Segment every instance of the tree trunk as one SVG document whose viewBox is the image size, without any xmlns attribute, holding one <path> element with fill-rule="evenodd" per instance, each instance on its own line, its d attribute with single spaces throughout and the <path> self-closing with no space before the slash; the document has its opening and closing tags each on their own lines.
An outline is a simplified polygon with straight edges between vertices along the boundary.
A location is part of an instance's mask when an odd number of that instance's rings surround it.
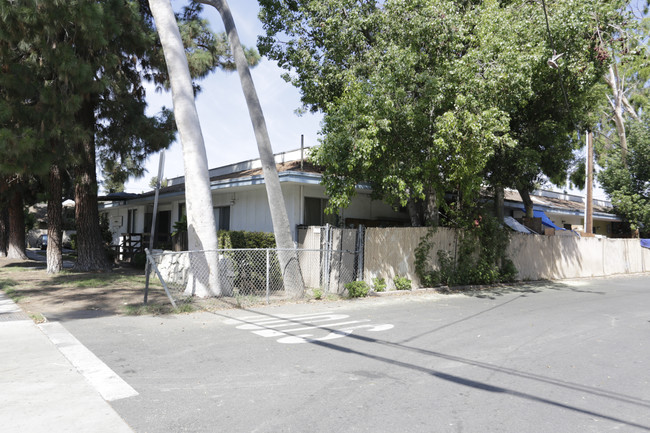
<svg viewBox="0 0 650 433">
<path fill-rule="evenodd" d="M 613 94 L 609 101 L 613 111 L 613 117 L 620 143 L 622 161 L 626 166 L 627 144 L 625 125 L 625 121 L 623 113 L 624 109 L 624 104 L 631 107 L 624 94 L 624 90 L 621 85 L 620 77 L 618 75 L 618 71 L 613 64 L 609 66 L 609 74 L 605 76 L 605 80 L 609 86 Z M 638 117 L 632 109 L 633 117 Z"/>
<path fill-rule="evenodd" d="M 525 216 L 528 218 L 533 218 L 534 216 L 533 203 L 528 190 L 527 189 L 519 188 L 518 191 L 519 192 L 523 202 L 525 210 Z"/>
<path fill-rule="evenodd" d="M 100 229 L 97 195 L 96 158 L 94 137 L 92 132 L 88 136 L 83 138 L 77 145 L 77 154 L 80 160 L 75 169 L 75 213 L 77 236 L 77 260 L 74 269 L 78 271 L 111 271 L 111 266 L 106 255 Z M 86 99 L 83 103 L 78 114 L 80 122 L 89 131 L 94 131 L 95 122 L 94 105 L 91 99 L 93 95 L 86 95 Z"/>
<path fill-rule="evenodd" d="M 437 192 L 432 188 L 427 190 L 425 197 L 424 210 L 424 219 L 427 226 L 437 227 L 439 223 L 439 215 L 437 201 Z"/>
<path fill-rule="evenodd" d="M 62 183 L 60 170 L 58 165 L 54 164 L 50 167 L 49 182 L 49 197 L 47 205 L 48 241 L 47 246 L 47 274 L 59 273 L 63 269 L 62 248 L 62 226 L 63 222 L 62 215 Z"/>
<path fill-rule="evenodd" d="M 407 210 L 409 215 L 410 221 L 412 227 L 418 227 L 422 226 L 418 210 L 418 205 L 415 199 L 409 198 L 407 202 Z"/>
<path fill-rule="evenodd" d="M 7 249 L 8 227 L 8 215 L 6 206 L 1 206 L 0 209 L 0 258 L 7 257 Z"/>
<path fill-rule="evenodd" d="M 493 187 L 494 191 L 494 209 L 497 220 L 501 223 L 504 223 L 504 189 L 502 185 L 496 185 Z"/>
<path fill-rule="evenodd" d="M 209 4 L 218 10 L 222 18 L 230 43 L 254 130 L 262 165 L 276 243 L 279 249 L 278 256 L 283 273 L 285 287 L 292 297 L 298 298 L 304 296 L 304 284 L 296 252 L 293 241 L 284 199 L 280 184 L 273 153 L 263 113 L 250 72 L 247 60 L 240 42 L 234 21 L 227 0 L 199 0 L 200 3 Z"/>
<path fill-rule="evenodd" d="M 216 251 L 218 247 L 206 153 L 198 115 L 195 104 L 191 78 L 185 52 L 176 20 L 169 0 L 148 0 L 163 48 L 171 85 L 175 118 L 183 151 L 187 219 L 188 225 L 188 247 L 190 251 L 205 251 L 206 253 L 190 255 L 192 277 L 185 292 L 198 296 L 221 295 L 230 293 L 222 293 L 218 283 L 218 259 Z"/>
<path fill-rule="evenodd" d="M 28 259 L 26 254 L 25 239 L 25 225 L 22 193 L 19 190 L 9 191 L 10 196 L 10 200 L 8 208 L 8 212 L 9 228 L 8 235 L 7 258 L 14 259 L 20 259 L 24 260 Z"/>
</svg>

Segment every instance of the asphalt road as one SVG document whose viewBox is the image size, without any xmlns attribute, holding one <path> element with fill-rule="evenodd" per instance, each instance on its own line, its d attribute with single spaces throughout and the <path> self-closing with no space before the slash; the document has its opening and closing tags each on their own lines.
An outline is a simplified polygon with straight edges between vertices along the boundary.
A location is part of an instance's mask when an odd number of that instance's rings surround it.
<svg viewBox="0 0 650 433">
<path fill-rule="evenodd" d="M 63 322 L 66 328 L 140 394 L 110 403 L 136 432 L 608 432 L 650 432 L 650 275 L 524 286 L 476 295 L 428 295 L 267 307 L 246 311 L 241 310 L 162 317 L 107 317 Z"/>
</svg>

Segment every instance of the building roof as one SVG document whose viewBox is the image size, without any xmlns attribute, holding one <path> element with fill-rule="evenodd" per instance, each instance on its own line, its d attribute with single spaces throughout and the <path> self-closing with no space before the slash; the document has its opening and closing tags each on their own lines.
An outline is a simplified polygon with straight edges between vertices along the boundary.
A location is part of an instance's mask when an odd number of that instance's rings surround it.
<svg viewBox="0 0 650 433">
<path fill-rule="evenodd" d="M 232 184 L 231 180 L 246 180 L 252 184 L 263 183 L 263 169 L 260 167 L 253 168 L 214 175 L 210 177 L 211 186 L 215 188 L 221 185 Z M 297 160 L 278 163 L 276 165 L 276 169 L 279 175 L 286 174 L 293 172 L 317 175 L 320 177 L 320 170 L 310 162 Z M 178 177 L 172 185 L 160 189 L 159 194 L 171 194 L 184 192 L 185 188 L 185 184 L 183 179 Z M 142 198 L 155 195 L 155 191 L 151 190 L 130 198 Z"/>
<path fill-rule="evenodd" d="M 575 195 L 542 190 L 531 193 L 531 198 L 535 209 L 543 210 L 548 213 L 556 213 L 574 215 L 583 215 L 585 208 L 584 197 Z M 603 200 L 594 200 L 593 207 L 594 215 L 604 219 L 616 221 L 621 221 L 622 219 L 614 214 L 610 203 Z M 521 208 L 523 205 L 523 201 L 518 191 L 507 189 L 504 195 L 505 206 L 512 208 Z"/>
<path fill-rule="evenodd" d="M 264 183 L 263 171 L 260 159 L 254 159 L 211 169 L 209 172 L 211 189 L 219 189 L 237 186 L 259 185 Z M 281 153 L 275 155 L 276 167 L 281 181 L 289 181 L 312 184 L 320 184 L 322 170 L 307 160 L 308 155 L 311 148 L 305 148 Z M 531 198 L 536 209 L 549 213 L 580 215 L 584 213 L 584 198 L 580 196 L 544 190 L 540 190 L 531 193 Z M 611 203 L 601 200 L 594 200 L 594 216 L 604 219 L 620 222 L 621 218 L 612 213 Z M 185 189 L 184 176 L 168 180 L 168 186 L 160 189 L 159 193 L 166 196 L 183 194 Z M 104 201 L 124 201 L 134 199 L 146 199 L 155 195 L 155 190 L 138 194 L 110 194 L 100 199 Z M 519 209 L 523 208 L 523 201 L 518 191 L 505 189 L 505 207 Z M 358 185 L 362 189 L 368 189 L 370 185 Z"/>
</svg>

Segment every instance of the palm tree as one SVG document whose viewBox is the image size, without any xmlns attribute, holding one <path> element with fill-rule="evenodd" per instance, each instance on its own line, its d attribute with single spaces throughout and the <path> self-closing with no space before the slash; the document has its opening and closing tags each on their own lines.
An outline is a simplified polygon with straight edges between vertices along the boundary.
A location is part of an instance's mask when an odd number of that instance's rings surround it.
<svg viewBox="0 0 650 433">
<path fill-rule="evenodd" d="M 188 226 L 188 245 L 192 275 L 185 292 L 199 296 L 218 295 L 222 294 L 218 284 L 218 275 L 217 238 L 214 218 L 206 152 L 198 115 L 195 104 L 192 83 L 186 55 L 174 13 L 169 0 L 148 0 L 163 48 L 171 85 L 175 118 L 183 150 L 185 181 L 186 207 Z M 196 254 L 191 251 L 205 251 L 205 254 Z"/>
<path fill-rule="evenodd" d="M 262 165 L 276 243 L 279 249 L 278 256 L 283 272 L 284 281 L 286 290 L 294 297 L 302 297 L 304 293 L 304 284 L 298 261 L 293 242 L 288 217 L 276 167 L 275 160 L 263 113 L 251 75 L 247 60 L 228 4 L 226 0 L 199 0 L 200 3 L 211 5 L 218 10 L 222 18 L 230 44 L 253 126 Z"/>
</svg>

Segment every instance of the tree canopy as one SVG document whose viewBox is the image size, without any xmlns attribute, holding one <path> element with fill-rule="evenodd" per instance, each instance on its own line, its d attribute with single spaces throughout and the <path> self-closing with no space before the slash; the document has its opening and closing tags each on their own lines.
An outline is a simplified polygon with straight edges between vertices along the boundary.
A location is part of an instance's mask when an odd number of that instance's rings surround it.
<svg viewBox="0 0 650 433">
<path fill-rule="evenodd" d="M 129 175 L 141 174 L 146 155 L 169 146 L 175 135 L 172 113 L 165 109 L 156 116 L 146 115 L 145 80 L 152 81 L 163 88 L 168 80 L 161 48 L 147 2 L 135 0 L 110 0 L 99 2 L 89 0 L 55 1 L 22 0 L 0 2 L 0 147 L 5 156 L 0 163 L 0 174 L 30 173 L 44 178 L 56 166 L 71 174 L 75 180 L 76 212 L 80 269 L 104 268 L 103 247 L 98 230 L 96 165 L 97 155 L 116 190 Z M 223 37 L 213 34 L 199 15 L 202 6 L 192 4 L 179 15 L 194 77 L 201 78 L 217 67 L 229 68 L 233 61 Z M 250 59 L 256 59 L 255 53 L 249 51 Z"/>
<path fill-rule="evenodd" d="M 640 120 L 630 125 L 627 155 L 623 159 L 623 153 L 618 149 L 607 152 L 604 162 L 604 168 L 599 174 L 599 179 L 604 189 L 610 196 L 616 212 L 630 222 L 632 229 L 638 229 L 642 237 L 650 237 L 650 116 L 646 113 Z"/>
<path fill-rule="evenodd" d="M 260 51 L 279 62 L 288 71 L 285 77 L 300 89 L 305 108 L 324 112 L 323 140 L 313 159 L 324 168 L 324 181 L 333 207 L 345 206 L 361 181 L 371 182 L 375 193 L 396 206 L 424 199 L 432 192 L 439 197 L 452 191 L 456 203 L 474 203 L 482 185 L 495 185 L 529 191 L 542 174 L 554 180 L 565 176 L 575 147 L 574 131 L 593 122 L 589 114 L 594 101 L 603 94 L 598 85 L 609 64 L 598 35 L 611 25 L 623 25 L 622 2 L 560 0 L 552 2 L 502 1 L 391 0 L 373 2 L 348 0 L 308 1 L 261 0 L 261 17 L 267 34 L 259 40 Z"/>
</svg>

